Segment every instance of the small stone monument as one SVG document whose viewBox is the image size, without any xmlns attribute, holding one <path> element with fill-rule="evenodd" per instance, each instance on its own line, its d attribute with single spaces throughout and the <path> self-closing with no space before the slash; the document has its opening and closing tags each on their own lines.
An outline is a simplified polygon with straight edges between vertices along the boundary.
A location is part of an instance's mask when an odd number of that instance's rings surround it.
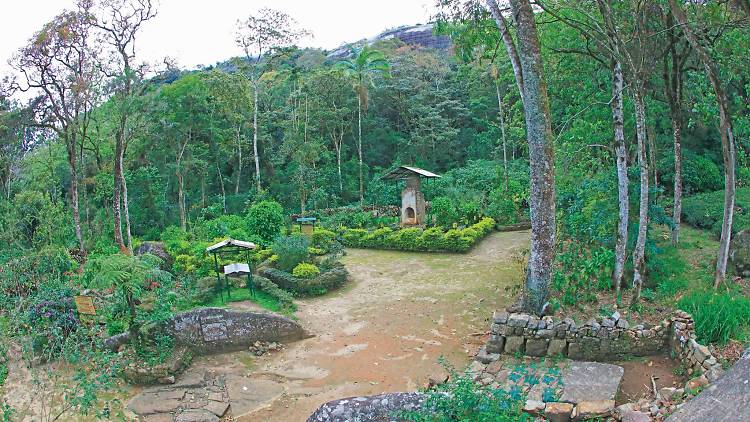
<svg viewBox="0 0 750 422">
<path fill-rule="evenodd" d="M 426 210 L 424 195 L 421 189 L 421 179 L 425 178 L 429 179 L 442 177 L 429 171 L 414 167 L 400 166 L 384 175 L 381 179 L 390 180 L 406 180 L 406 185 L 401 194 L 402 202 L 400 212 L 400 222 L 401 226 L 419 226 L 425 223 Z"/>
</svg>

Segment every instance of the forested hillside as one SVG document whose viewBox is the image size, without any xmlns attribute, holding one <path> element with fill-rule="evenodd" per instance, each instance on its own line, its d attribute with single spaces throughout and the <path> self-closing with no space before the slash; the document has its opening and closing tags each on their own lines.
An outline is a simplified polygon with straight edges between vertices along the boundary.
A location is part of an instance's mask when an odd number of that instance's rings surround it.
<svg viewBox="0 0 750 422">
<path fill-rule="evenodd" d="M 0 96 L 0 328 L 24 336 L 48 303 L 58 303 L 44 341 L 35 345 L 57 358 L 66 348 L 53 342 L 77 333 L 71 298 L 82 290 L 101 288 L 120 295 L 106 322 L 108 335 L 130 330 L 135 337 L 140 326 L 213 299 L 178 299 L 213 274 L 213 262 L 204 248 L 228 236 L 257 243 L 252 263 L 274 265 L 296 250 L 304 255 L 283 270 L 304 279 L 304 271 L 340 271 L 340 264 L 315 262 L 313 255 L 339 254 L 341 245 L 419 251 L 467 251 L 494 227 L 530 222 L 533 229 L 525 293 L 517 305 L 536 313 L 587 312 L 604 303 L 658 318 L 665 305 L 705 313 L 700 337 L 708 342 L 748 341 L 750 307 L 745 276 L 729 257 L 731 238 L 750 226 L 750 6 L 745 2 L 608 2 L 544 1 L 525 17 L 488 2 L 439 0 L 434 26 L 435 36 L 450 37 L 450 47 L 437 49 L 391 37 L 345 47 L 346 53 L 294 46 L 308 33 L 286 14 L 266 8 L 237 23 L 237 56 L 199 69 L 183 69 L 169 63 L 145 65 L 136 48 L 140 30 L 157 12 L 149 0 L 82 3 L 77 10 L 63 12 L 43 27 L 10 60 L 15 75 L 3 81 Z M 399 229 L 396 217 L 403 185 L 380 177 L 400 165 L 419 167 L 443 176 L 423 183 L 429 217 L 427 227 Z M 145 241 L 160 241 L 175 261 L 170 276 L 132 253 Z M 316 216 L 327 234 L 295 245 L 292 215 Z M 272 283 L 264 306 L 278 310 L 290 305 L 292 296 Z M 737 310 L 724 325 L 714 317 L 731 307 Z M 141 310 L 141 296 L 164 305 Z M 315 289 L 318 295 L 342 283 Z M 145 280 L 155 281 L 155 290 L 143 286 Z M 13 322 L 14 311 L 27 319 Z"/>
</svg>

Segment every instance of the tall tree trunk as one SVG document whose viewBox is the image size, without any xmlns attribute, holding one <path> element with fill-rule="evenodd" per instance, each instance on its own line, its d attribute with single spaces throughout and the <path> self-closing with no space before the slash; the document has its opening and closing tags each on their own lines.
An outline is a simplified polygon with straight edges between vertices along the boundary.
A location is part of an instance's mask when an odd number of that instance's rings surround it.
<svg viewBox="0 0 750 422">
<path fill-rule="evenodd" d="M 362 96 L 358 95 L 358 146 L 359 168 L 359 189 L 360 205 L 364 205 L 364 194 L 363 171 L 363 165 L 362 142 L 362 102 L 361 97 Z"/>
<path fill-rule="evenodd" d="M 620 292 L 624 274 L 627 251 L 628 236 L 629 206 L 627 155 L 624 132 L 623 93 L 624 85 L 622 67 L 620 62 L 615 60 L 613 67 L 613 94 L 612 109 L 615 150 L 618 185 L 618 226 L 615 250 L 615 262 L 613 276 L 613 283 L 615 287 L 617 300 L 620 301 Z"/>
<path fill-rule="evenodd" d="M 335 147 L 337 160 L 337 169 L 339 186 L 340 190 L 340 194 L 343 194 L 343 183 L 341 167 L 341 144 L 343 136 L 343 130 L 341 136 L 338 141 L 338 143 L 334 140 Z"/>
<path fill-rule="evenodd" d="M 127 241 L 127 246 L 128 252 L 132 254 L 133 250 L 131 227 L 129 214 L 128 192 L 126 179 L 123 174 L 122 181 L 122 194 L 123 210 L 125 222 Z"/>
<path fill-rule="evenodd" d="M 657 168 L 656 164 L 658 159 L 657 154 L 655 139 L 655 132 L 653 126 L 647 126 L 648 153 L 649 162 L 649 166 L 651 171 L 654 189 L 659 187 L 658 179 Z M 656 194 L 654 200 L 658 199 Z"/>
<path fill-rule="evenodd" d="M 644 277 L 645 247 L 647 238 L 648 220 L 649 196 L 649 172 L 646 151 L 647 140 L 645 102 L 643 96 L 643 87 L 640 81 L 636 81 L 636 86 L 633 90 L 636 120 L 636 128 L 638 163 L 640 170 L 640 188 L 639 221 L 638 234 L 633 254 L 634 277 L 633 282 L 634 293 L 633 298 L 633 303 L 639 300 Z"/>
<path fill-rule="evenodd" d="M 186 230 L 186 214 L 184 194 L 184 183 L 182 173 L 178 166 L 178 168 L 175 173 L 177 178 L 178 186 L 178 199 L 180 222 L 180 227 L 184 230 Z"/>
<path fill-rule="evenodd" d="M 731 117 L 729 111 L 729 102 L 719 77 L 718 66 L 708 54 L 687 22 L 687 17 L 681 7 L 673 0 L 669 0 L 670 9 L 681 27 L 688 41 L 697 54 L 705 69 L 715 94 L 719 111 L 719 128 L 722 145 L 725 177 L 724 211 L 721 236 L 714 279 L 714 285 L 715 289 L 726 278 L 726 273 L 734 210 L 736 183 L 735 179 L 736 149 L 733 135 Z"/>
<path fill-rule="evenodd" d="M 496 0 L 486 0 L 485 3 L 493 17 L 500 31 L 503 42 L 510 60 L 521 99 L 522 103 L 525 101 L 524 76 L 522 69 L 521 59 L 519 57 L 518 51 L 510 33 L 508 24 L 500 9 Z"/>
<path fill-rule="evenodd" d="M 242 156 L 241 133 L 241 124 L 238 124 L 237 129 L 237 133 L 236 138 L 237 142 L 238 160 L 238 164 L 236 181 L 235 186 L 235 195 L 239 194 L 242 166 Z"/>
<path fill-rule="evenodd" d="M 542 313 L 546 304 L 552 275 L 556 237 L 554 159 L 554 154 L 549 103 L 540 47 L 534 13 L 529 0 L 510 0 L 517 26 L 519 59 L 522 68 L 524 108 L 528 140 L 531 178 L 530 195 L 530 213 L 532 222 L 531 247 L 526 277 L 523 308 L 529 312 Z"/>
<path fill-rule="evenodd" d="M 223 177 L 222 174 L 220 164 L 218 158 L 218 153 L 216 159 L 217 173 L 220 183 L 220 187 L 222 195 L 222 199 L 223 211 L 226 215 L 227 211 L 226 198 L 226 194 Z"/>
<path fill-rule="evenodd" d="M 80 220 L 79 203 L 78 178 L 77 163 L 75 151 L 69 154 L 69 162 L 71 174 L 70 188 L 71 190 L 71 203 L 75 228 L 76 239 L 78 240 L 79 248 L 83 253 L 85 250 Z"/>
<path fill-rule="evenodd" d="M 121 252 L 126 249 L 123 240 L 121 217 L 121 190 L 123 175 L 122 167 L 123 155 L 123 137 L 120 131 L 124 126 L 125 113 L 120 116 L 120 126 L 115 136 L 115 155 L 114 170 L 113 193 L 113 205 L 114 239 Z"/>
<path fill-rule="evenodd" d="M 259 159 L 258 148 L 258 126 L 257 122 L 258 114 L 258 97 L 259 81 L 255 81 L 254 86 L 254 99 L 253 122 L 253 148 L 255 164 L 255 174 L 256 188 L 259 193 L 261 190 L 261 180 Z"/>
<path fill-rule="evenodd" d="M 676 114 L 672 112 L 671 122 L 673 131 L 674 151 L 674 182 L 673 189 L 674 193 L 673 198 L 673 222 L 674 226 L 671 235 L 671 243 L 676 246 L 679 242 L 679 237 L 681 220 L 682 196 L 683 185 L 682 180 L 682 171 L 681 136 L 682 128 L 679 109 Z"/>
<path fill-rule="evenodd" d="M 504 178 L 504 192 L 507 193 L 509 188 L 508 159 L 507 158 L 506 135 L 504 119 L 504 108 L 500 91 L 497 81 L 495 81 L 496 91 L 498 103 L 499 111 L 499 123 L 501 131 L 501 137 L 503 156 Z"/>
</svg>

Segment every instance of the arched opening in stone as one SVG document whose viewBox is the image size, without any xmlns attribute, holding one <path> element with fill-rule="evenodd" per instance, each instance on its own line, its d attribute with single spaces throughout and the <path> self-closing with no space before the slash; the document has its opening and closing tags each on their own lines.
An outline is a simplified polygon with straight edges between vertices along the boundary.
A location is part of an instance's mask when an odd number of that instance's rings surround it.
<svg viewBox="0 0 750 422">
<path fill-rule="evenodd" d="M 411 207 L 407 207 L 405 211 L 406 218 L 409 220 L 414 220 L 415 218 L 415 212 L 413 208 Z"/>
</svg>

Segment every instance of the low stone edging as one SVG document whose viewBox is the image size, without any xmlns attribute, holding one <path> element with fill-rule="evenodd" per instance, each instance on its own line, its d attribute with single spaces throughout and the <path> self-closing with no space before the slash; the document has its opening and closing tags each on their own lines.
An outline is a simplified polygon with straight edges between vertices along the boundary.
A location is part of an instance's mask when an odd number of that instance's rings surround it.
<svg viewBox="0 0 750 422">
<path fill-rule="evenodd" d="M 629 356 L 649 356 L 667 352 L 687 366 L 689 375 L 695 372 L 705 372 L 708 376 L 711 371 L 721 372 L 721 365 L 706 346 L 697 343 L 694 331 L 694 321 L 688 313 L 678 310 L 670 317 L 653 327 L 646 324 L 631 326 L 617 311 L 610 318 L 592 318 L 580 327 L 570 318 L 561 319 L 547 316 L 541 318 L 523 313 L 496 312 L 493 316 L 489 340 L 476 356 L 477 360 L 486 363 L 496 360 L 500 354 L 518 354 L 538 357 L 547 356 L 561 356 L 576 360 L 591 360 L 595 361 L 612 360 Z"/>
<path fill-rule="evenodd" d="M 679 361 L 687 368 L 688 375 L 704 374 L 688 383 L 695 383 L 700 389 L 715 381 L 724 373 L 722 366 L 712 354 L 708 347 L 697 342 L 691 315 L 679 310 L 655 326 L 644 324 L 632 326 L 616 312 L 609 318 L 592 318 L 580 327 L 570 318 L 561 319 L 547 316 L 541 318 L 523 313 L 497 312 L 493 315 L 489 339 L 476 356 L 477 363 L 488 364 L 498 360 L 501 354 L 518 354 L 535 357 L 560 356 L 575 360 L 607 361 L 632 356 L 648 356 L 666 352 Z M 528 401 L 525 410 L 529 414 L 543 415 L 549 418 L 560 413 L 576 420 L 591 414 L 605 403 L 588 403 L 581 409 L 577 409 L 581 404 L 576 405 L 563 403 L 559 404 Z M 608 402 L 606 408 L 612 410 Z M 598 417 L 611 415 L 603 414 Z"/>
</svg>

